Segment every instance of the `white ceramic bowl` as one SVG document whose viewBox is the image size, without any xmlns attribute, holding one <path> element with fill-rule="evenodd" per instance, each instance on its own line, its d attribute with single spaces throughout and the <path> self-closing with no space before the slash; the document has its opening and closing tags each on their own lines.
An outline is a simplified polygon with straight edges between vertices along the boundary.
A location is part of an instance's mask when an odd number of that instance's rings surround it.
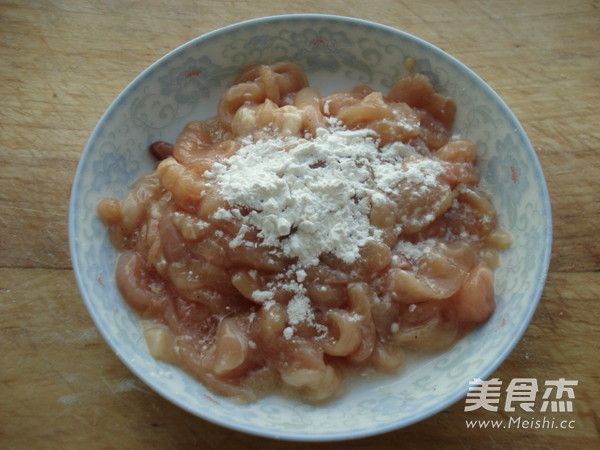
<svg viewBox="0 0 600 450">
<path fill-rule="evenodd" d="M 323 441 L 357 438 L 401 428 L 438 413 L 465 396 L 471 379 L 485 379 L 500 365 L 520 339 L 535 310 L 545 281 L 551 246 L 551 210 L 544 177 L 533 149 L 521 126 L 504 102 L 475 74 L 451 56 L 424 41 L 386 26 L 355 19 L 322 15 L 291 15 L 262 18 L 232 25 L 194 39 L 154 63 L 127 86 L 102 117 L 83 152 L 73 184 L 69 220 L 70 244 L 74 269 L 84 302 L 99 330 L 120 359 L 152 389 L 184 409 L 204 419 L 246 433 L 291 440 Z M 480 167 L 484 183 L 494 197 L 501 225 L 514 236 L 514 245 L 502 255 L 502 264 L 496 274 L 497 309 L 490 321 L 443 354 L 411 364 L 399 375 L 353 381 L 345 396 L 324 406 L 312 406 L 273 395 L 248 406 L 239 406 L 222 399 L 215 399 L 204 387 L 182 371 L 154 360 L 147 352 L 135 314 L 124 304 L 114 283 L 115 253 L 95 208 L 99 199 L 110 196 L 122 198 L 136 178 L 152 170 L 153 162 L 147 151 L 148 144 L 157 140 L 173 141 L 186 121 L 214 116 L 218 99 L 241 67 L 257 62 L 270 63 L 287 59 L 303 66 L 312 85 L 319 87 L 322 95 L 363 83 L 385 92 L 397 78 L 407 74 L 406 59 L 414 59 L 416 70 L 429 76 L 437 88 L 457 101 L 456 132 L 476 142 L 480 151 Z"/>
</svg>

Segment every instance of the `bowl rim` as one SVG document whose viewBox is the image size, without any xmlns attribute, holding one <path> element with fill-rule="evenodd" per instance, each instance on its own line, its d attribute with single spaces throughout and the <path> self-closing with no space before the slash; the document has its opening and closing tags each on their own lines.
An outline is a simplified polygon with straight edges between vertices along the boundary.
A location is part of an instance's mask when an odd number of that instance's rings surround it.
<svg viewBox="0 0 600 450">
<path fill-rule="evenodd" d="M 513 112 L 504 101 L 483 79 L 467 66 L 449 53 L 423 39 L 394 27 L 376 22 L 345 15 L 319 14 L 297 14 L 293 13 L 266 16 L 235 22 L 200 35 L 180 45 L 153 62 L 126 85 L 103 113 L 88 139 L 79 159 L 71 190 L 69 202 L 68 227 L 69 247 L 73 271 L 83 301 L 92 319 L 105 341 L 125 366 L 161 397 L 199 418 L 232 430 L 252 435 L 281 440 L 309 442 L 325 442 L 349 440 L 377 435 L 403 428 L 433 416 L 444 410 L 464 397 L 468 391 L 467 384 L 445 400 L 438 403 L 435 407 L 407 419 L 398 419 L 374 426 L 368 429 L 354 430 L 324 434 L 309 434 L 293 431 L 286 432 L 272 431 L 265 427 L 260 429 L 254 427 L 225 420 L 191 408 L 171 396 L 169 392 L 151 383 L 149 377 L 137 370 L 135 365 L 120 354 L 116 340 L 109 334 L 95 312 L 81 271 L 76 234 L 78 222 L 75 212 L 78 187 L 83 176 L 82 163 L 92 151 L 96 140 L 110 115 L 116 110 L 121 102 L 150 73 L 169 59 L 202 41 L 252 25 L 282 22 L 292 20 L 317 21 L 356 24 L 382 31 L 416 43 L 441 56 L 478 83 L 505 114 L 530 156 L 543 199 L 543 227 L 543 252 L 540 264 L 541 271 L 535 289 L 520 325 L 508 343 L 491 363 L 482 372 L 480 378 L 485 379 L 501 365 L 519 342 L 528 327 L 540 301 L 550 265 L 553 229 L 550 198 L 545 176 L 534 148 L 524 129 Z"/>
</svg>

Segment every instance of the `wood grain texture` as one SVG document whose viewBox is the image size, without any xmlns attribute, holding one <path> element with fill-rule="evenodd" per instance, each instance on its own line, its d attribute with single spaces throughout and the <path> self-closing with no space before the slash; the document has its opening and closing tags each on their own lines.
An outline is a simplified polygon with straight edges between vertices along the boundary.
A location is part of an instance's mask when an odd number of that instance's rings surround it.
<svg viewBox="0 0 600 450">
<path fill-rule="evenodd" d="M 499 448 L 597 448 L 600 441 L 600 243 L 596 236 L 600 217 L 600 5 L 598 1 L 531 0 L 426 2 L 418 0 L 342 0 L 294 2 L 290 1 L 132 0 L 28 0 L 0 2 L 0 343 L 0 448 L 153 448 L 252 449 Z M 325 444 L 284 443 L 240 434 L 200 420 L 167 402 L 144 386 L 115 356 L 101 338 L 81 301 L 71 269 L 66 225 L 70 187 L 82 149 L 100 116 L 122 89 L 147 66 L 172 49 L 201 34 L 240 20 L 292 11 L 349 15 L 390 25 L 420 37 L 451 53 L 479 74 L 503 98 L 522 123 L 535 148 L 547 178 L 553 209 L 554 239 L 550 272 L 540 305 L 522 340 L 493 376 L 506 381 L 519 378 L 579 380 L 573 414 L 574 430 L 466 429 L 465 420 L 506 418 L 500 413 L 465 413 L 463 400 L 422 423 L 392 433 L 345 443 Z"/>
</svg>

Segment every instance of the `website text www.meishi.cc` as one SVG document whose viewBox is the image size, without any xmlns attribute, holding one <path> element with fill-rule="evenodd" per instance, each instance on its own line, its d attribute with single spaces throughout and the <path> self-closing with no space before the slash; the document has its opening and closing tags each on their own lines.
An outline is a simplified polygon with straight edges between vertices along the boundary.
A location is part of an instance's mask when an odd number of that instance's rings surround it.
<svg viewBox="0 0 600 450">
<path fill-rule="evenodd" d="M 567 430 L 576 428 L 576 421 L 570 416 L 574 411 L 575 387 L 579 384 L 577 380 L 569 380 L 562 378 L 554 380 L 545 380 L 542 390 L 538 380 L 531 378 L 513 378 L 504 390 L 502 390 L 503 382 L 496 377 L 489 380 L 474 379 L 470 382 L 469 391 L 465 400 L 464 412 L 474 411 L 480 409 L 495 412 L 515 413 L 552 414 L 551 416 L 538 417 L 526 415 L 517 415 L 502 419 L 465 419 L 465 427 L 471 429 L 477 428 L 492 429 L 558 429 Z M 538 393 L 542 394 L 540 400 Z M 500 398 L 503 393 L 505 398 Z"/>
<path fill-rule="evenodd" d="M 520 416 L 518 417 L 511 417 L 507 419 L 495 420 L 465 420 L 466 428 L 471 429 L 479 428 L 484 429 L 529 429 L 533 430 L 538 429 L 561 429 L 565 430 L 574 429 L 576 425 L 576 421 L 573 419 L 563 419 L 549 418 L 545 417 L 540 419 L 532 418 L 524 418 Z"/>
</svg>

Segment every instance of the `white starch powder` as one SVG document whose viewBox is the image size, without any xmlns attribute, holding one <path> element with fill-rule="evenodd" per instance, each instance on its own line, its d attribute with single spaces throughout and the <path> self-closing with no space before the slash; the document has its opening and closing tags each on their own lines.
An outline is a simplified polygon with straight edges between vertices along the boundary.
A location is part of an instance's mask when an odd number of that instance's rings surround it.
<svg viewBox="0 0 600 450">
<path fill-rule="evenodd" d="M 439 162 L 419 156 L 412 147 L 399 143 L 379 148 L 370 130 L 350 130 L 337 126 L 319 129 L 315 138 L 284 137 L 245 142 L 235 155 L 214 165 L 204 176 L 212 179 L 230 206 L 230 210 L 220 209 L 214 214 L 217 218 L 242 220 L 241 232 L 229 244 L 234 247 L 243 243 L 245 234 L 251 226 L 257 228 L 264 244 L 278 249 L 286 256 L 295 258 L 296 262 L 284 278 L 295 281 L 286 283 L 286 289 L 293 291 L 294 295 L 287 308 L 290 326 L 284 334 L 289 339 L 293 334 L 293 326 L 301 322 L 311 323 L 314 318 L 309 300 L 302 282 L 306 274 L 303 268 L 318 264 L 320 255 L 331 252 L 345 262 L 352 263 L 359 257 L 360 250 L 368 241 L 379 239 L 381 231 L 370 224 L 369 216 L 372 204 L 384 202 L 401 181 L 407 181 L 419 188 L 422 194 L 427 195 L 427 188 L 435 184 L 442 168 Z M 270 296 L 268 291 L 255 291 L 253 299 L 267 305 Z M 251 212 L 244 216 L 240 211 L 242 207 Z"/>
<path fill-rule="evenodd" d="M 379 149 L 369 130 L 349 130 L 336 127 L 330 129 L 319 129 L 315 138 L 308 140 L 295 137 L 280 138 L 246 143 L 235 155 L 220 163 L 215 163 L 206 176 L 214 178 L 220 191 L 231 207 L 231 211 L 220 210 L 216 212 L 219 218 L 239 217 L 244 224 L 258 228 L 265 245 L 280 248 L 285 256 L 296 258 L 300 266 L 317 265 L 321 254 L 332 253 L 348 264 L 355 261 L 361 248 L 369 241 L 380 238 L 380 231 L 370 225 L 369 216 L 372 203 L 379 202 L 403 179 L 426 186 L 436 182 L 437 176 L 442 170 L 440 164 L 430 159 L 418 158 L 408 165 L 403 163 L 408 147 L 402 143 Z M 248 227 L 242 227 L 241 233 L 232 242 L 233 246 L 241 244 Z M 252 211 L 243 217 L 236 208 L 244 206 Z"/>
</svg>

